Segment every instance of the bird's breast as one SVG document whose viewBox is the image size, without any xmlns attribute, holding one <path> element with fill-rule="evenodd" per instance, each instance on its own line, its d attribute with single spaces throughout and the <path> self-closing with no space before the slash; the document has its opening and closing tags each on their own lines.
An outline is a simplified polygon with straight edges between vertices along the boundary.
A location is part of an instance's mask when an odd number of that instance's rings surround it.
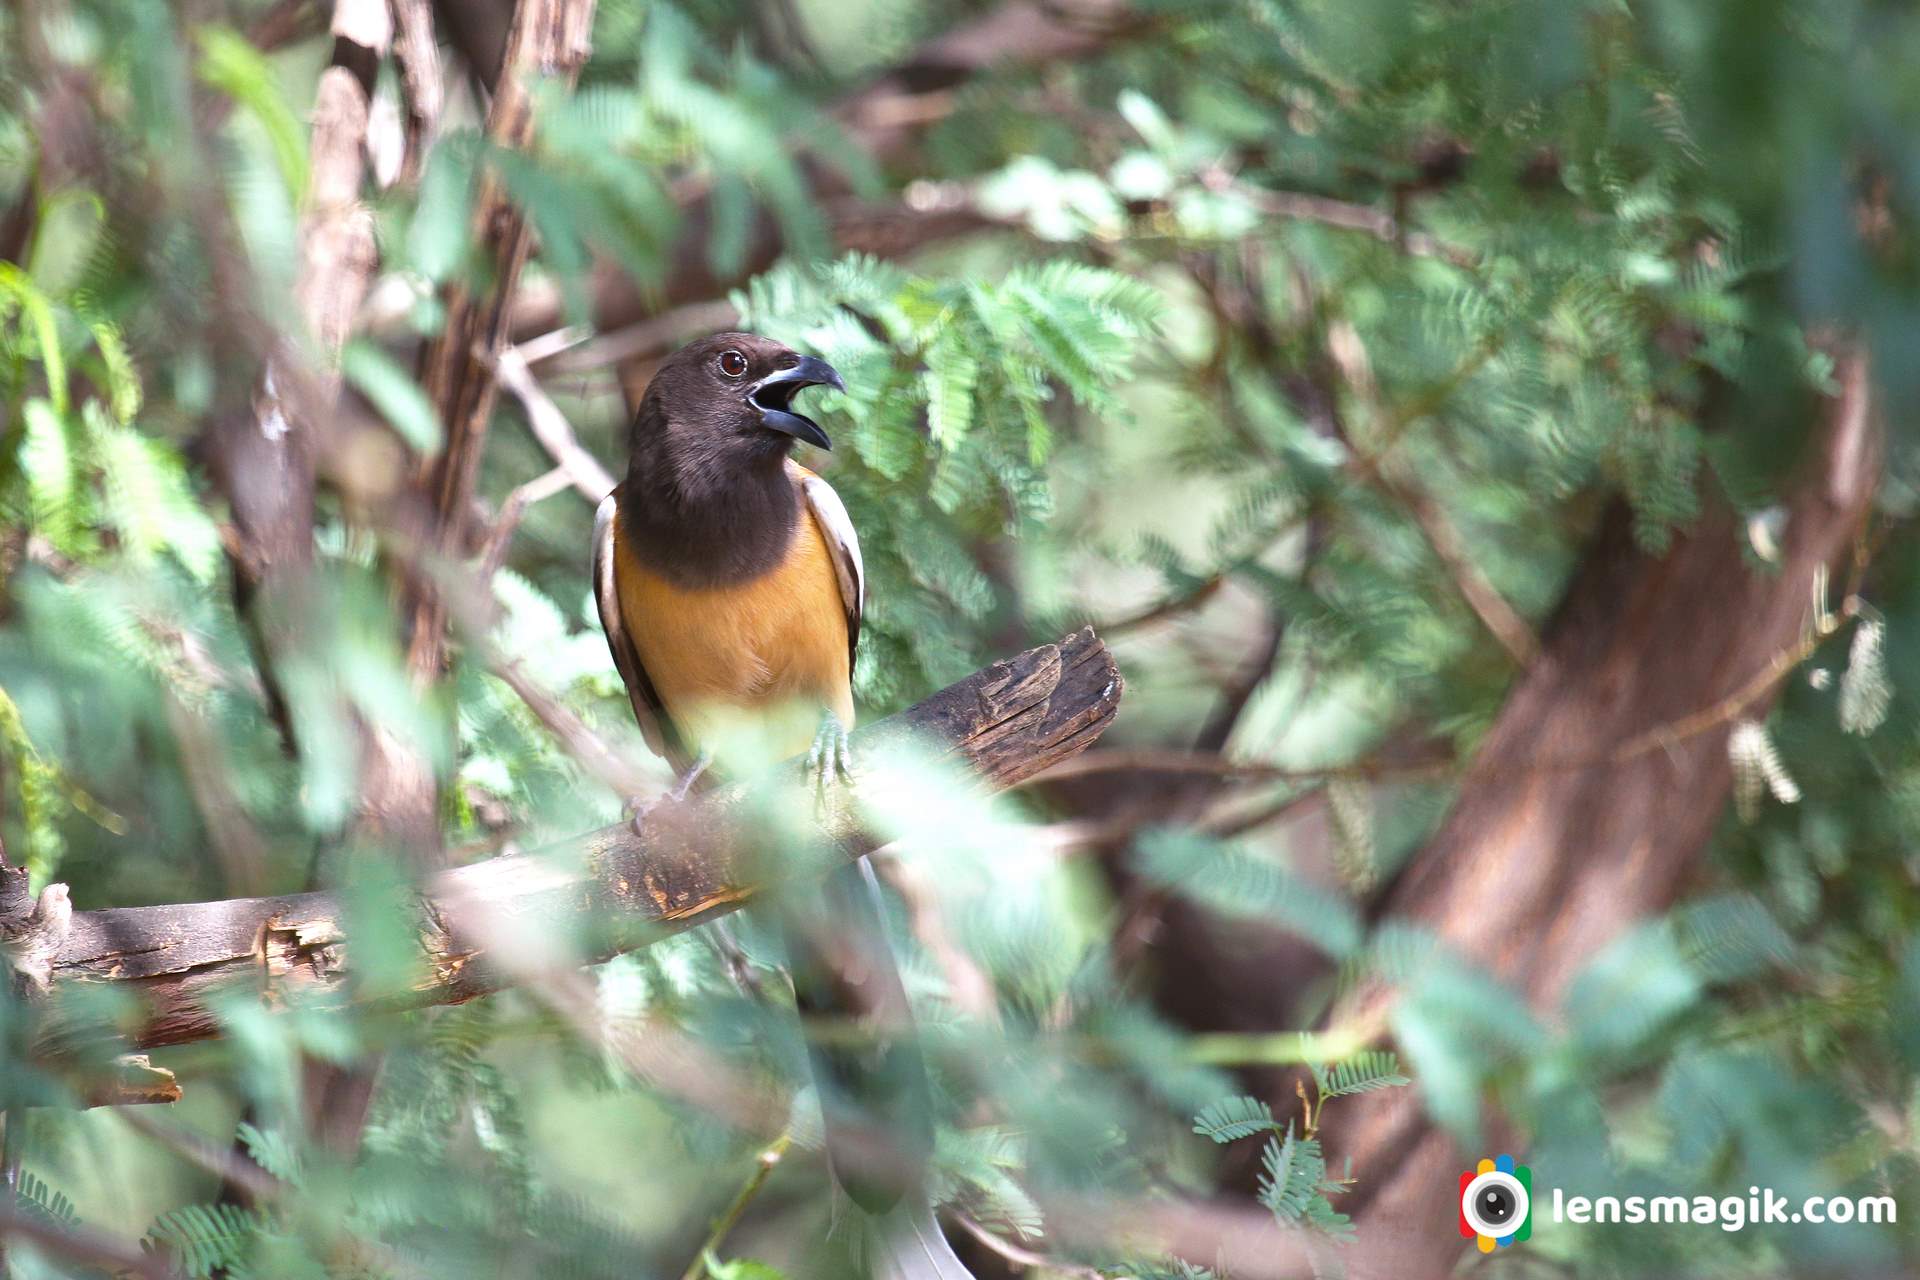
<svg viewBox="0 0 1920 1280">
<path fill-rule="evenodd" d="M 831 552 L 810 511 L 802 505 L 786 552 L 770 571 L 747 582 L 707 588 L 677 585 L 642 562 L 615 523 L 615 585 L 625 628 L 668 716 L 695 745 L 712 746 L 712 737 L 745 713 L 774 739 L 765 746 L 778 757 L 807 749 L 823 711 L 832 710 L 849 729 L 853 723 L 847 622 Z"/>
</svg>

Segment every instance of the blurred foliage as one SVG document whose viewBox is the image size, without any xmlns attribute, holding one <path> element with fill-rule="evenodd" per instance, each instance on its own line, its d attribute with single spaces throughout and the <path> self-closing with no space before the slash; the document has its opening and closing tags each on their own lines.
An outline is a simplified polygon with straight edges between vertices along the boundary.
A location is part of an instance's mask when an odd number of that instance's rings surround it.
<svg viewBox="0 0 1920 1280">
<path fill-rule="evenodd" d="M 1498 0 L 1134 0 L 1131 24 L 1084 60 L 1004 69 L 943 89 L 912 159 L 876 164 L 829 109 L 891 57 L 988 7 L 907 0 L 603 2 L 578 93 L 543 92 L 535 146 L 500 154 L 459 92 L 418 183 L 372 192 L 383 279 L 408 305 L 343 355 L 349 401 L 418 453 L 442 437 L 412 372 L 414 344 L 443 322 L 437 287 L 484 280 L 468 230 L 476 173 L 493 165 L 538 235 L 530 279 L 586 318 L 597 260 L 656 291 L 695 231 L 705 268 L 728 290 L 764 217 L 790 252 L 729 295 L 746 324 L 827 356 L 850 384 L 819 412 L 839 448 L 822 466 L 860 527 L 872 587 L 857 690 L 873 716 L 1086 619 L 1110 624 L 1130 689 L 1115 745 L 1200 743 L 1238 668 L 1286 625 L 1217 747 L 1274 777 L 1245 791 L 1277 812 L 1326 785 L 1335 874 L 1292 822 L 1227 833 L 1159 822 L 1125 842 L 1111 874 L 1060 851 L 1042 800 L 981 804 L 940 774 L 905 767 L 885 815 L 987 995 L 963 999 L 948 956 L 900 937 L 937 1085 L 939 1198 L 1002 1238 L 1135 1276 L 1204 1274 L 1193 1265 L 1053 1239 L 1048 1201 L 1090 1192 L 1124 1205 L 1237 1187 L 1320 1244 L 1346 1235 L 1337 1193 L 1379 1170 L 1328 1171 L 1317 1125 L 1326 1100 L 1407 1081 L 1463 1145 L 1479 1144 L 1489 1099 L 1519 1122 L 1542 1183 L 1597 1194 L 1889 1194 L 1920 1207 L 1920 651 L 1916 445 L 1920 14 L 1870 0 Z M 29 228 L 0 284 L 0 836 L 40 883 L 61 879 L 83 909 L 348 884 L 359 988 L 394 991 L 417 964 L 394 851 L 349 846 L 363 720 L 419 747 L 445 783 L 445 839 L 460 853 L 539 844 L 619 817 L 622 801 L 583 771 L 486 658 L 520 662 L 584 725 L 627 750 L 639 741 L 587 597 L 589 506 L 568 491 L 530 508 L 446 688 L 423 705 L 405 672 L 383 540 L 340 485 L 322 486 L 310 619 L 267 686 L 222 547 L 231 520 L 210 479 L 216 424 L 252 412 L 267 335 L 286 327 L 308 168 L 306 118 L 329 41 L 317 33 L 264 53 L 247 35 L 267 4 L 79 0 L 0 11 L 0 229 Z M 704 939 L 686 936 L 598 966 L 589 1034 L 532 992 L 421 1015 L 223 1005 L 221 1040 L 158 1054 L 188 1085 L 162 1143 L 108 1111 L 33 1110 L 19 1211 L 141 1240 L 190 1275 L 679 1275 L 769 1142 L 626 1066 L 617 1036 L 661 1037 L 790 1100 L 792 1148 L 710 1268 L 716 1276 L 839 1275 L 858 1246 L 830 1200 L 793 1011 L 746 998 Z M 1690 899 L 1590 960 L 1551 1019 L 1410 925 L 1373 922 L 1367 906 L 1445 811 L 1447 781 L 1374 782 L 1361 766 L 1402 735 L 1469 757 L 1514 675 L 1399 496 L 1410 485 L 1442 505 L 1490 584 L 1527 618 L 1546 618 L 1607 503 L 1624 498 L 1641 545 L 1660 550 L 1711 501 L 1732 504 L 1764 571 L 1779 491 L 1833 371 L 1820 339 L 1844 327 L 1873 349 L 1891 431 L 1867 608 L 1796 672 L 1778 709 L 1732 734 L 1737 793 Z M 1219 927 L 1289 934 L 1325 963 L 1293 1003 L 1295 1028 L 1360 981 L 1394 983 L 1393 1058 L 1331 1055 L 1286 1027 L 1209 1052 L 1148 998 L 1155 960 L 1124 935 L 1140 901 L 1181 900 Z M 1583 1276 L 1895 1271 L 1920 1254 L 1909 1223 L 1780 1231 L 1558 1225 L 1489 1265 Z M 867 201 L 964 205 L 978 225 L 899 264 L 841 252 L 821 173 Z M 300 1060 L 355 1061 L 387 1054 L 362 1153 L 347 1162 L 303 1133 Z M 586 445 L 619 471 L 620 390 L 606 369 L 549 382 Z M 551 464 L 504 404 L 482 470 L 490 506 Z M 27 1058 L 32 1010 L 6 1002 L 0 1101 L 57 1101 L 64 1085 Z M 190 1153 L 234 1136 L 281 1192 L 236 1204 Z M 1280 1118 L 1228 1068 L 1299 1067 L 1308 1116 Z M 72 1274 L 68 1260 L 19 1244 L 16 1276 Z M 749 919 L 740 941 L 766 976 L 778 947 Z"/>
</svg>

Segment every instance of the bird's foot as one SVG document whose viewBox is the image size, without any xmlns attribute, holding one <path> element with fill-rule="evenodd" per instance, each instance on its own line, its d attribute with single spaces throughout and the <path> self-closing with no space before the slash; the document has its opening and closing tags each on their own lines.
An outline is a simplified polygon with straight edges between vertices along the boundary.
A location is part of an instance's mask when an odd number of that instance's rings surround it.
<svg viewBox="0 0 1920 1280">
<path fill-rule="evenodd" d="M 643 834 L 648 819 L 654 810 L 663 803 L 682 803 L 712 762 L 712 754 L 703 752 L 677 780 L 674 786 L 663 795 L 649 799 L 630 798 L 627 802 L 630 827 L 637 836 Z"/>
<path fill-rule="evenodd" d="M 829 809 L 841 783 L 851 783 L 853 777 L 849 733 L 836 715 L 828 711 L 823 719 L 808 754 L 806 767 L 814 792 L 816 806 L 823 812 Z"/>
</svg>

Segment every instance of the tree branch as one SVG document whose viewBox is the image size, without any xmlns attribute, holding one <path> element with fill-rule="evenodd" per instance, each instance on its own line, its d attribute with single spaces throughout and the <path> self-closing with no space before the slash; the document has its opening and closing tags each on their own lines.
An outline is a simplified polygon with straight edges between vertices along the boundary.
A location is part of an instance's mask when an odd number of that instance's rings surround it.
<svg viewBox="0 0 1920 1280">
<path fill-rule="evenodd" d="M 431 539 L 439 552 L 455 559 L 462 547 L 481 454 L 497 390 L 494 359 L 506 344 L 508 305 L 532 245 L 524 213 L 512 204 L 501 176 L 489 170 L 483 180 L 473 216 L 474 231 L 492 268 L 488 288 L 478 295 L 456 285 L 447 297 L 447 324 L 425 353 L 423 383 L 447 430 L 446 444 L 424 481 L 436 524 Z M 571 87 L 588 55 L 594 0 L 519 0 L 509 37 L 501 79 L 489 112 L 486 131 L 489 142 L 503 149 L 524 150 L 533 136 L 533 88 L 538 77 L 557 77 Z M 413 604 L 408 667 L 418 682 L 437 680 L 445 655 L 446 603 L 431 589 Z"/>
<path fill-rule="evenodd" d="M 732 785 L 692 802 L 655 809 L 642 834 L 623 823 L 576 837 L 553 851 L 576 859 L 511 855 L 439 873 L 416 904 L 421 975 L 411 990 L 384 1003 L 407 1006 L 458 1003 L 506 985 L 527 972 L 524 959 L 496 953 L 492 939 L 551 948 L 557 939 L 587 936 L 586 960 L 602 959 L 699 925 L 740 908 L 784 874 L 756 859 L 766 800 L 784 783 L 799 779 L 801 764 L 791 761 L 782 775 L 760 783 Z M 344 901 L 332 893 L 77 912 L 51 960 L 52 995 L 38 1043 L 52 1057 L 90 1046 L 102 1032 L 61 998 L 73 986 L 109 982 L 140 997 L 145 1011 L 126 1038 L 132 1048 L 177 1044 L 219 1034 L 212 1007 L 222 992 L 245 991 L 282 1003 L 329 994 L 356 1000 Z M 856 736 L 856 758 L 869 758 L 912 739 L 969 768 L 987 790 L 1002 790 L 1090 746 L 1112 721 L 1124 684 L 1104 644 L 1088 629 L 991 666 Z M 852 818 L 852 806 L 838 806 L 813 822 L 812 833 L 851 858 L 871 851 L 875 842 Z"/>
<path fill-rule="evenodd" d="M 395 21 L 394 50 L 401 72 L 407 111 L 404 160 L 399 180 L 409 184 L 417 181 L 422 171 L 426 153 L 437 133 L 444 102 L 443 79 L 430 4 L 425 0 L 394 0 L 392 5 Z"/>
<path fill-rule="evenodd" d="M 1731 787 L 1726 721 L 1738 714 L 1762 715 L 1787 673 L 1779 658 L 1806 637 L 1815 581 L 1861 553 L 1861 539 L 1881 471 L 1882 429 L 1864 354 L 1844 348 L 1835 354 L 1839 394 L 1819 405 L 1801 470 L 1779 496 L 1789 513 L 1776 571 L 1757 571 L 1744 561 L 1738 516 L 1724 501 L 1709 499 L 1699 520 L 1658 557 L 1636 547 L 1624 505 L 1612 513 L 1571 584 L 1537 658 L 1517 683 L 1466 772 L 1450 814 L 1385 895 L 1382 915 L 1413 922 L 1523 995 L 1550 1018 L 1584 965 L 1638 922 L 1670 909 L 1696 872 Z M 1457 1261 L 1459 1241 L 1417 1227 L 1452 1209 L 1446 1178 L 1462 1154 L 1424 1112 L 1417 1096 L 1357 1100 L 1333 1139 L 1334 1152 L 1371 1173 L 1347 1202 L 1362 1230 L 1348 1269 L 1356 1277 L 1441 1274 Z M 1365 985 L 1343 996 L 1329 1016 L 1340 1021 L 1378 1010 L 1393 993 Z M 1486 1144 L 1496 1150 L 1516 1137 L 1509 1122 L 1495 1117 Z"/>
<path fill-rule="evenodd" d="M 496 377 L 520 402 L 533 435 L 573 485 L 590 504 L 597 505 L 615 485 L 615 478 L 579 442 L 566 417 L 534 379 L 524 358 L 517 348 L 509 347 L 499 353 L 494 363 Z"/>
<path fill-rule="evenodd" d="M 475 485 L 497 391 L 493 359 L 504 345 L 507 306 L 532 246 L 524 212 L 513 204 L 498 171 L 485 171 L 475 201 L 471 232 L 489 266 L 487 287 L 476 291 L 456 283 L 446 293 L 447 322 L 423 354 L 422 384 L 447 432 L 443 450 L 421 467 L 416 479 L 422 509 L 413 515 L 426 565 L 465 559 Z M 594 0 L 518 0 L 485 130 L 490 146 L 504 150 L 523 150 L 532 139 L 534 94 L 539 78 L 554 78 L 571 87 L 588 55 Z M 438 781 L 422 753 L 377 731 L 368 737 L 363 757 L 365 781 L 353 824 L 355 835 L 394 841 L 424 861 L 437 861 L 440 847 L 436 816 Z M 447 660 L 449 602 L 431 573 L 409 573 L 401 609 L 406 620 L 407 669 L 417 690 L 438 682 Z"/>
<path fill-rule="evenodd" d="M 274 342 L 249 413 L 233 415 L 217 426 L 212 471 L 231 508 L 233 535 L 229 542 L 237 604 L 250 629 L 268 705 L 288 751 L 294 750 L 293 728 L 276 679 L 275 660 L 299 630 L 298 608 L 287 607 L 311 567 L 317 462 L 340 386 L 339 357 L 378 261 L 372 214 L 361 201 L 372 86 L 391 34 L 385 0 L 341 0 L 333 6 L 334 55 L 318 81 L 312 118 L 309 191 L 300 226 L 300 261 L 293 292 L 299 332 Z"/>
</svg>

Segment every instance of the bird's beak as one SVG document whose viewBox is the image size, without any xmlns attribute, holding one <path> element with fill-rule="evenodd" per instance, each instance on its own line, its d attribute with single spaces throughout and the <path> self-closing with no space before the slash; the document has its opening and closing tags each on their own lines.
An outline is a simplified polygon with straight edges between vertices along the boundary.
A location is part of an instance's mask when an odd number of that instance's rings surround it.
<svg viewBox="0 0 1920 1280">
<path fill-rule="evenodd" d="M 832 449 L 830 438 L 813 420 L 791 410 L 791 401 L 795 394 L 808 386 L 823 385 L 845 392 L 844 380 L 831 365 L 815 357 L 801 356 L 793 366 L 779 370 L 761 379 L 748 389 L 747 399 L 760 413 L 762 425 L 824 449 Z"/>
</svg>

